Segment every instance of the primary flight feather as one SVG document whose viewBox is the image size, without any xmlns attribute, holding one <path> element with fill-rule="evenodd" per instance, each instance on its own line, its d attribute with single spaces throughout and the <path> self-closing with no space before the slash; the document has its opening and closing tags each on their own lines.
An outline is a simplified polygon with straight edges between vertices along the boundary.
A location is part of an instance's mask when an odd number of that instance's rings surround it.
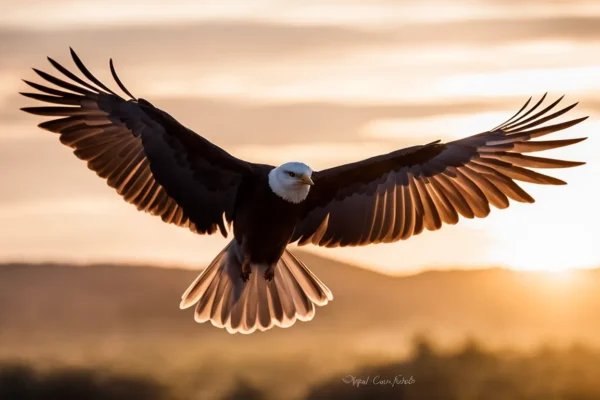
<svg viewBox="0 0 600 400">
<path fill-rule="evenodd" d="M 316 305 L 323 306 L 333 299 L 331 292 L 305 265 L 285 248 L 292 242 L 330 247 L 367 245 L 406 239 L 423 231 L 440 229 L 443 224 L 456 224 L 461 216 L 468 218 L 488 216 L 491 204 L 499 209 L 509 207 L 509 199 L 531 203 L 535 200 L 514 181 L 558 185 L 566 182 L 530 169 L 573 167 L 584 163 L 529 156 L 524 154 L 567 146 L 586 138 L 535 141 L 531 140 L 571 127 L 588 117 L 556 123 L 555 119 L 571 110 L 576 104 L 556 109 L 563 97 L 544 107 L 545 95 L 530 108 L 530 100 L 510 119 L 492 130 L 447 143 L 436 142 L 407 148 L 357 162 L 315 172 L 304 163 L 292 162 L 277 167 L 240 160 L 179 123 L 172 117 L 145 100 L 135 98 L 118 78 L 111 59 L 109 68 L 117 84 L 129 99 L 125 99 L 96 79 L 72 49 L 72 59 L 84 77 L 79 77 L 49 57 L 50 63 L 62 74 L 61 78 L 33 69 L 47 84 L 24 81 L 40 93 L 21 93 L 29 98 L 56 105 L 22 108 L 27 112 L 54 118 L 38 126 L 61 135 L 59 139 L 126 200 L 142 210 L 161 217 L 163 221 L 187 228 L 198 234 L 220 233 L 227 238 L 229 224 L 233 224 L 233 239 L 217 256 L 182 296 L 181 309 L 196 305 L 195 318 L 198 322 L 208 321 L 231 332 L 249 333 L 277 326 L 288 327 L 298 320 L 307 321 L 313 318 Z"/>
</svg>

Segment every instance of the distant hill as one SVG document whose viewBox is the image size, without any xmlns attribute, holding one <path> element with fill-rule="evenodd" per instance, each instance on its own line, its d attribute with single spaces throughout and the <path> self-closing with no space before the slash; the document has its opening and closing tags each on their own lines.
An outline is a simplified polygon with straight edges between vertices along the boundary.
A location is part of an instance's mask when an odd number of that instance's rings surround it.
<svg viewBox="0 0 600 400">
<path fill-rule="evenodd" d="M 382 335 L 427 332 L 443 339 L 471 335 L 505 343 L 545 340 L 596 340 L 600 325 L 600 271 L 574 271 L 571 276 L 495 269 L 477 270 L 433 271 L 406 277 L 391 277 L 306 253 L 301 255 L 310 267 L 334 292 L 334 301 L 324 308 L 318 308 L 314 322 L 297 324 L 284 334 L 317 334 L 350 335 L 368 332 Z M 177 308 L 181 295 L 199 271 L 134 266 L 98 265 L 89 266 L 10 264 L 0 266 L 0 305 L 1 337 L 15 336 L 24 341 L 43 333 L 45 337 L 77 333 L 79 337 L 129 335 L 155 336 L 164 333 L 180 336 L 216 335 L 222 337 L 222 332 L 207 325 L 194 324 L 191 310 L 182 311 Z M 285 333 L 276 328 L 271 332 L 256 335 L 278 336 Z"/>
</svg>

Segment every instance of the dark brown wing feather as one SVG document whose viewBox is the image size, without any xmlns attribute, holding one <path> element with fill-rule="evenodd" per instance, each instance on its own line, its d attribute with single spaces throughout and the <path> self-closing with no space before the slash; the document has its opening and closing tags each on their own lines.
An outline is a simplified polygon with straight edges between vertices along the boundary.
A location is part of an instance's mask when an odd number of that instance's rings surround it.
<svg viewBox="0 0 600 400">
<path fill-rule="evenodd" d="M 313 173 L 314 184 L 305 203 L 306 207 L 304 217 L 297 226 L 292 241 L 298 240 L 300 245 L 309 244 L 331 247 L 365 245 L 370 243 L 393 242 L 421 233 L 424 229 L 437 230 L 444 224 L 457 224 L 460 215 L 469 218 L 483 218 L 489 214 L 491 205 L 501 209 L 509 207 L 509 199 L 531 203 L 535 200 L 518 185 L 515 180 L 541 184 L 561 185 L 563 181 L 531 170 L 530 168 L 562 168 L 576 166 L 584 163 L 529 156 L 522 153 L 541 151 L 571 145 L 586 139 L 584 138 L 544 141 L 529 140 L 568 128 L 586 119 L 586 117 L 544 126 L 543 124 L 568 112 L 575 104 L 551 113 L 562 97 L 536 113 L 546 95 L 532 107 L 527 110 L 530 100 L 510 119 L 493 130 L 445 144 L 437 142 L 403 149 L 391 153 Z"/>
<path fill-rule="evenodd" d="M 253 172 L 253 165 L 233 157 L 220 148 L 178 123 L 174 118 L 142 99 L 136 100 L 118 78 L 111 60 L 110 69 L 117 84 L 132 100 L 124 100 L 93 76 L 72 49 L 73 60 L 88 81 L 77 76 L 55 61 L 49 58 L 50 63 L 66 77 L 67 81 L 35 69 L 36 74 L 57 88 L 25 81 L 30 86 L 43 93 L 21 93 L 27 97 L 58 106 L 29 107 L 22 110 L 33 114 L 56 117 L 39 125 L 43 129 L 59 133 L 61 142 L 74 149 L 75 155 L 83 160 L 127 201 L 135 205 L 139 209 L 161 217 L 163 221 L 188 228 L 197 233 L 214 233 L 218 228 L 223 235 L 227 235 L 224 220 L 231 221 L 238 188 L 243 178 Z"/>
</svg>

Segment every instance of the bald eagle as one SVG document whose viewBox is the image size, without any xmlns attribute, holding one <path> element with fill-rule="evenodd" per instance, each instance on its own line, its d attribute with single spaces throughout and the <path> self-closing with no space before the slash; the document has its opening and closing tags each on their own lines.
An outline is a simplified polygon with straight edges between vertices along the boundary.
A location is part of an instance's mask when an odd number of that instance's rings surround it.
<svg viewBox="0 0 600 400">
<path fill-rule="evenodd" d="M 225 237 L 233 229 L 233 238 L 183 294 L 180 307 L 184 309 L 195 305 L 195 321 L 211 323 L 232 333 L 249 333 L 277 326 L 290 327 L 296 320 L 307 321 L 314 317 L 315 307 L 327 304 L 333 297 L 331 291 L 285 247 L 294 242 L 328 247 L 355 246 L 404 240 L 423 231 L 440 229 L 443 224 L 457 224 L 459 216 L 483 218 L 490 214 L 490 205 L 503 209 L 509 207 L 509 199 L 532 204 L 535 200 L 514 181 L 561 186 L 565 182 L 529 169 L 574 167 L 584 163 L 536 157 L 523 154 L 573 145 L 587 138 L 538 141 L 531 140 L 571 127 L 588 117 L 557 123 L 553 121 L 573 108 L 576 104 L 552 112 L 563 97 L 543 107 L 546 95 L 530 107 L 531 98 L 511 119 L 491 130 L 448 143 L 432 142 L 320 171 L 314 171 L 304 163 L 294 162 L 276 166 L 248 162 L 237 158 L 179 123 L 171 116 L 143 99 L 134 97 L 117 76 L 111 59 L 109 65 L 115 82 L 129 99 L 125 99 L 97 80 L 71 48 L 72 59 L 83 76 L 78 76 L 49 57 L 50 62 L 63 78 L 33 69 L 41 78 L 53 85 L 24 82 L 41 93 L 20 93 L 27 97 L 54 105 L 22 108 L 29 113 L 53 118 L 38 126 L 59 135 L 59 139 L 124 198 L 141 210 L 160 217 L 165 222 L 185 227 L 198 234 L 212 234 L 218 231 Z"/>
</svg>

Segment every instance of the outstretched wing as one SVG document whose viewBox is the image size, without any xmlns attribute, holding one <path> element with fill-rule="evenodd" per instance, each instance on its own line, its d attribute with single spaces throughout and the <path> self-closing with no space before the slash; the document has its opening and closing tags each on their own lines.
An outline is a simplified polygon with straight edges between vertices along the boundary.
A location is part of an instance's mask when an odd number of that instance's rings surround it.
<svg viewBox="0 0 600 400">
<path fill-rule="evenodd" d="M 297 226 L 292 241 L 298 240 L 300 245 L 309 244 L 331 247 L 365 245 L 370 243 L 393 242 L 421 233 L 423 229 L 438 230 L 443 223 L 456 224 L 460 215 L 469 218 L 483 218 L 489 214 L 491 204 L 500 209 L 509 207 L 509 198 L 515 201 L 533 203 L 534 199 L 516 184 L 515 180 L 541 184 L 561 185 L 563 181 L 531 170 L 528 168 L 560 168 L 576 166 L 584 163 L 528 156 L 522 153 L 541 151 L 565 146 L 580 142 L 586 138 L 542 141 L 529 140 L 568 128 L 586 119 L 586 117 L 546 126 L 542 125 L 564 114 L 573 108 L 577 103 L 550 114 L 562 97 L 540 111 L 534 113 L 543 103 L 545 96 L 528 110 L 531 99 L 510 119 L 493 130 L 448 143 L 436 142 L 404 149 L 358 162 L 313 173 L 314 184 L 307 198 L 304 217 Z"/>
<path fill-rule="evenodd" d="M 43 93 L 20 93 L 27 97 L 59 106 L 26 107 L 22 110 L 34 114 L 53 117 L 50 121 L 40 123 L 41 128 L 60 134 L 60 142 L 74 149 L 75 156 L 87 162 L 88 167 L 99 175 L 127 201 L 135 205 L 139 209 L 161 217 L 163 221 L 188 228 L 197 233 L 213 233 L 218 228 L 223 235 L 227 235 L 224 220 L 231 221 L 235 199 L 242 179 L 252 173 L 253 165 L 232 156 L 217 146 L 183 126 L 172 117 L 144 100 L 134 98 L 121 82 L 116 74 L 111 59 L 110 68 L 113 76 L 118 85 L 131 99 L 126 101 L 95 78 L 71 48 L 72 59 L 87 80 L 80 78 L 49 57 L 51 64 L 66 77 L 67 81 L 35 69 L 36 74 L 57 88 L 26 81 L 28 85 Z"/>
</svg>

